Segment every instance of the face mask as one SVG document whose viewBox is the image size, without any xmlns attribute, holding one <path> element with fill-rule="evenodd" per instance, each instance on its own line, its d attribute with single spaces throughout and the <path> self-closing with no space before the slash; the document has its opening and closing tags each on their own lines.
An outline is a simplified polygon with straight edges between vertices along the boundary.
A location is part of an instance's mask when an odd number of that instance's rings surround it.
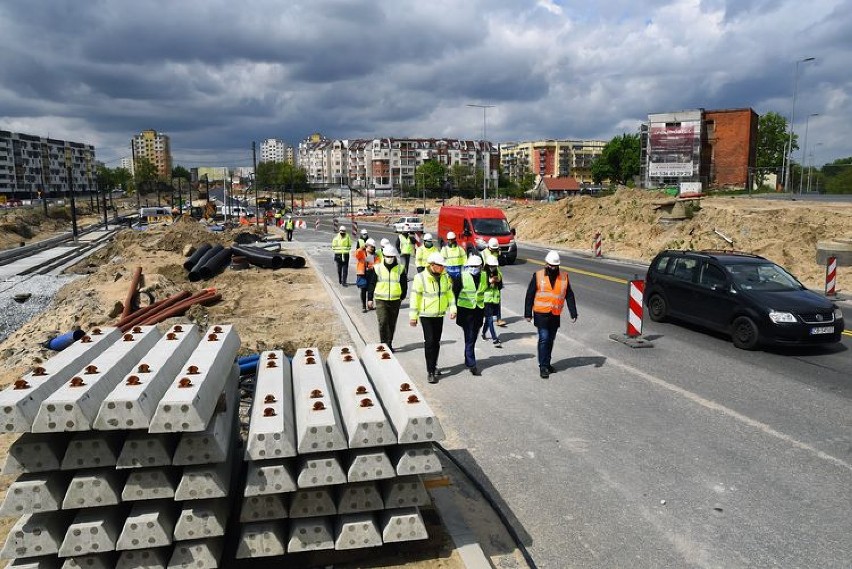
<svg viewBox="0 0 852 569">
<path fill-rule="evenodd" d="M 394 257 L 386 257 L 384 260 L 384 264 L 387 266 L 393 266 L 396 262 L 396 258 Z"/>
<path fill-rule="evenodd" d="M 431 241 L 425 241 L 424 244 L 427 248 L 431 248 L 433 244 Z"/>
<path fill-rule="evenodd" d="M 545 270 L 546 270 L 546 274 L 551 275 L 555 275 L 559 273 L 559 267 L 551 266 L 548 265 Z"/>
<path fill-rule="evenodd" d="M 479 275 L 480 271 L 480 268 L 476 267 L 471 267 L 469 270 L 470 274 L 474 276 L 475 276 Z"/>
<path fill-rule="evenodd" d="M 456 241 L 452 240 L 454 241 L 448 241 L 448 246 L 451 247 L 455 247 L 456 245 Z"/>
</svg>

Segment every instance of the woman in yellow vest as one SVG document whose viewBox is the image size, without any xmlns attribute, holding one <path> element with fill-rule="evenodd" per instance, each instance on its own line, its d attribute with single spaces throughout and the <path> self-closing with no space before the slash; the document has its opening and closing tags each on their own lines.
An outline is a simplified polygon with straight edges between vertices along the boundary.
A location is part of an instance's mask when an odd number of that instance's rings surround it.
<svg viewBox="0 0 852 569">
<path fill-rule="evenodd" d="M 488 340 L 487 335 L 490 330 L 494 346 L 498 348 L 502 347 L 501 342 L 498 337 L 494 325 L 494 321 L 499 315 L 501 296 L 501 290 L 503 287 L 502 275 L 497 257 L 493 256 L 486 257 L 485 266 L 485 273 L 488 280 L 488 286 L 485 292 L 484 300 L 485 304 L 484 323 L 482 329 L 482 340 Z"/>
<path fill-rule="evenodd" d="M 488 278 L 482 270 L 482 261 L 479 256 L 471 255 L 467 259 L 460 277 L 453 285 L 458 311 L 458 316 L 456 322 L 463 330 L 464 336 L 464 353 L 465 365 L 472 375 L 477 376 L 481 375 L 475 356 L 475 344 L 483 322 L 485 302 L 485 292 L 488 287 Z"/>
<path fill-rule="evenodd" d="M 419 321 L 422 325 L 424 337 L 424 348 L 427 372 L 427 379 L 429 383 L 437 383 L 440 372 L 437 368 L 437 364 L 443 327 L 444 315 L 449 312 L 450 319 L 454 319 L 457 311 L 452 289 L 452 281 L 444 271 L 444 258 L 438 253 L 433 253 L 427 260 L 427 269 L 416 275 L 413 281 L 410 303 L 410 325 L 415 328 Z"/>
<path fill-rule="evenodd" d="M 527 321 L 533 321 L 538 330 L 538 362 L 541 378 L 547 378 L 556 371 L 550 363 L 554 340 L 560 324 L 563 305 L 567 304 L 572 321 L 576 323 L 577 313 L 575 297 L 571 288 L 567 272 L 560 270 L 560 255 L 555 251 L 549 251 L 545 258 L 545 268 L 534 273 L 526 294 L 524 315 Z"/>
<path fill-rule="evenodd" d="M 380 342 L 386 344 L 392 352 L 396 326 L 401 304 L 407 293 L 407 279 L 403 272 L 403 266 L 397 262 L 397 250 L 392 246 L 388 245 L 382 249 L 382 260 L 375 265 L 375 278 L 373 282 L 372 297 L 374 301 L 379 330 Z"/>
</svg>

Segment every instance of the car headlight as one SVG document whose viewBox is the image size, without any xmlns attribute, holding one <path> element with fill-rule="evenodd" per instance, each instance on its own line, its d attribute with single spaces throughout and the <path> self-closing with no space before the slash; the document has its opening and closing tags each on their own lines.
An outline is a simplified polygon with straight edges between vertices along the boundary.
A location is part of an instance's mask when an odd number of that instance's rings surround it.
<svg viewBox="0 0 852 569">
<path fill-rule="evenodd" d="M 843 319 L 843 315 L 842 310 L 838 307 L 834 309 L 833 313 L 834 315 L 834 319 L 837 320 Z"/>
<path fill-rule="evenodd" d="M 773 310 L 769 312 L 769 317 L 772 322 L 776 324 L 783 323 L 793 323 L 797 322 L 796 317 L 792 313 L 788 312 L 781 312 Z"/>
</svg>

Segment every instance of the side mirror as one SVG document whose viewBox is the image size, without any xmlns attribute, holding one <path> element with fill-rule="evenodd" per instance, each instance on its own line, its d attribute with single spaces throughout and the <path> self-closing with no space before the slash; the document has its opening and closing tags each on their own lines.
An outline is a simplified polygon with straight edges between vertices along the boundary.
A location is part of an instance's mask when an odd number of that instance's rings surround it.
<svg viewBox="0 0 852 569">
<path fill-rule="evenodd" d="M 469 229 L 464 229 L 463 231 L 463 235 L 467 237 L 468 237 L 472 234 L 471 233 Z"/>
<path fill-rule="evenodd" d="M 514 228 L 510 228 L 510 231 L 513 236 L 517 235 L 516 234 L 516 229 Z"/>
</svg>

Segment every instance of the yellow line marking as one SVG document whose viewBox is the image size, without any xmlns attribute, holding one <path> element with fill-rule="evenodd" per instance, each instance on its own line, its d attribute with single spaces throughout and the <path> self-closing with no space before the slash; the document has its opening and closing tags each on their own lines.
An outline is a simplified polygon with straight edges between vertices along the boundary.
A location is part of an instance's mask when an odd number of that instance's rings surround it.
<svg viewBox="0 0 852 569">
<path fill-rule="evenodd" d="M 852 330 L 845 330 L 841 333 L 844 335 L 852 337 Z"/>
<path fill-rule="evenodd" d="M 593 277 L 621 284 L 626 284 L 630 281 L 620 278 L 611 276 L 566 266 L 560 266 L 566 271 Z M 546 263 L 537 260 L 525 258 L 525 261 L 544 266 Z"/>
</svg>

